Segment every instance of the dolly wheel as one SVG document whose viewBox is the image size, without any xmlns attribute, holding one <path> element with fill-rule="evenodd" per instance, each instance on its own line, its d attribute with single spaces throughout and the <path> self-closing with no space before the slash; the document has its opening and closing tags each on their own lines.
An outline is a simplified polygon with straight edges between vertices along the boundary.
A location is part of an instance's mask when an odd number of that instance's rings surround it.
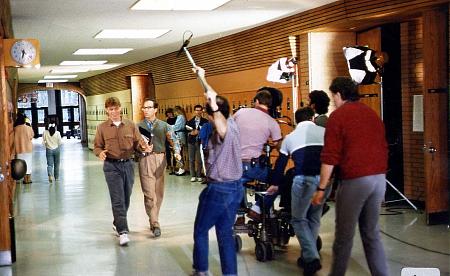
<svg viewBox="0 0 450 276">
<path fill-rule="evenodd" d="M 265 244 L 262 242 L 258 242 L 255 247 L 255 251 L 256 259 L 261 262 L 265 262 L 267 259 L 267 250 Z"/>
<path fill-rule="evenodd" d="M 272 243 L 268 242 L 266 242 L 265 245 L 266 250 L 266 254 L 267 260 L 272 260 L 274 257 L 274 247 Z"/>
<path fill-rule="evenodd" d="M 235 235 L 235 246 L 236 252 L 240 252 L 242 248 L 242 240 L 240 236 L 239 235 Z"/>
</svg>

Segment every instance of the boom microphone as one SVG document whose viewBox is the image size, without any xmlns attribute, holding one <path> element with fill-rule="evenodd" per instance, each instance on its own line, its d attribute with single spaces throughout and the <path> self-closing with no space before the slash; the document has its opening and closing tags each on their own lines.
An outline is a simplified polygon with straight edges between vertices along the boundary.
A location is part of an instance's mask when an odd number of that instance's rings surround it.
<svg viewBox="0 0 450 276">
<path fill-rule="evenodd" d="M 177 57 L 181 56 L 180 55 L 183 51 L 185 47 L 187 47 L 190 42 L 191 39 L 193 35 L 191 32 L 191 34 L 187 40 L 185 40 L 183 44 L 179 50 L 176 56 Z"/>
</svg>

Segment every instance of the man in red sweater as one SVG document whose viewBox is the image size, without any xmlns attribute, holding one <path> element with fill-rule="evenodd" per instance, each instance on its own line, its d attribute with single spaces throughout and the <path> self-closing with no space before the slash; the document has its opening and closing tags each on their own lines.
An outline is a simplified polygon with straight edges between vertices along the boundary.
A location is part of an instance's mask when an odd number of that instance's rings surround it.
<svg viewBox="0 0 450 276">
<path fill-rule="evenodd" d="M 330 90 L 337 109 L 332 113 L 327 123 L 324 145 L 321 155 L 321 164 L 320 182 L 316 193 L 313 198 L 313 204 L 321 204 L 325 189 L 329 184 L 329 180 L 335 165 L 339 168 L 338 177 L 340 181 L 336 194 L 336 215 L 335 238 L 333 246 L 333 260 L 330 275 L 344 275 L 351 253 L 356 225 L 358 223 L 366 257 L 370 271 L 372 275 L 388 275 L 387 263 L 379 231 L 378 219 L 382 202 L 384 198 L 386 186 L 385 175 L 387 168 L 387 145 L 383 123 L 376 113 L 367 106 L 359 102 L 358 86 L 349 77 L 336 77 L 330 86 Z"/>
</svg>

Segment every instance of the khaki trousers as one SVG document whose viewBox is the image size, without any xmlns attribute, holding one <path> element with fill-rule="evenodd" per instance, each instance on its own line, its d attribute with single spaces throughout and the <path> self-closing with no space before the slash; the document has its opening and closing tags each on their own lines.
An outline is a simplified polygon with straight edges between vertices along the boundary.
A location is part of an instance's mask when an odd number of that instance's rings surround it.
<svg viewBox="0 0 450 276">
<path fill-rule="evenodd" d="M 150 227 L 159 227 L 159 213 L 163 198 L 164 194 L 164 175 L 167 162 L 164 153 L 153 153 L 145 157 L 142 157 L 139 162 L 139 172 L 141 185 L 144 196 L 144 203 L 146 212 L 149 217 Z"/>
</svg>

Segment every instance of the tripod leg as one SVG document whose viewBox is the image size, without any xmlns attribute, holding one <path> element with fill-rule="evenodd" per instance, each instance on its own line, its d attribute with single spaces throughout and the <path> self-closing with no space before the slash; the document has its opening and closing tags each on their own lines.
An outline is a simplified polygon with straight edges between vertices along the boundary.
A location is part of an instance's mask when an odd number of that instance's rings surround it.
<svg viewBox="0 0 450 276">
<path fill-rule="evenodd" d="M 393 189 L 405 200 L 407 201 L 410 206 L 412 206 L 415 211 L 418 211 L 418 208 L 409 200 L 393 185 L 390 181 L 386 179 L 386 181 L 390 186 Z"/>
</svg>

